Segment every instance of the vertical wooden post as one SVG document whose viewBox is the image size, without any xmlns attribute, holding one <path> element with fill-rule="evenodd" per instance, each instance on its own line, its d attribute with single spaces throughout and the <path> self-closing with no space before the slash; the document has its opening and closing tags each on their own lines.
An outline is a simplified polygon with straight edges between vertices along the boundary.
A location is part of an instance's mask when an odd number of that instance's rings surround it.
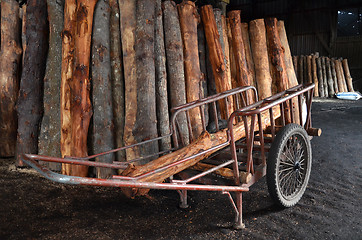
<svg viewBox="0 0 362 240">
<path fill-rule="evenodd" d="M 111 75 L 110 44 L 110 31 L 109 27 L 110 21 L 110 14 L 111 10 L 108 1 L 104 0 L 99 0 L 95 8 L 92 41 L 91 52 L 92 50 L 92 65 L 91 69 L 92 79 L 92 93 L 93 113 L 92 132 L 91 136 L 93 153 L 100 153 L 114 149 L 114 132 L 112 98 Z M 109 178 L 114 174 L 114 170 L 107 168 L 96 168 L 96 174 L 98 178 Z M 96 162 L 114 163 L 115 158 L 114 154 L 107 154 L 107 155 L 95 158 Z"/>
<path fill-rule="evenodd" d="M 19 97 L 17 101 L 18 127 L 16 150 L 16 163 L 19 167 L 24 165 L 21 159 L 21 154 L 28 153 L 38 154 L 38 139 L 40 122 L 43 112 L 42 99 L 43 101 L 43 81 L 45 73 L 46 60 L 48 47 L 48 35 L 47 12 L 47 8 L 46 1 L 42 0 L 28 0 L 25 18 L 24 34 L 26 39 L 23 60 L 23 67 L 20 84 Z"/>
<path fill-rule="evenodd" d="M 172 1 L 165 1 L 162 3 L 163 11 L 164 28 L 165 36 L 165 45 L 166 59 L 168 78 L 169 83 L 168 84 L 170 96 L 170 108 L 175 107 L 186 103 L 186 88 L 184 71 L 183 56 L 183 47 L 178 12 L 176 8 L 176 4 Z M 181 141 L 185 145 L 189 145 L 189 133 L 187 125 L 187 119 L 185 114 L 181 113 L 177 118 Z"/>
<path fill-rule="evenodd" d="M 185 74 L 186 84 L 186 96 L 187 102 L 191 102 L 199 99 L 201 90 L 200 87 L 201 73 L 200 69 L 198 52 L 197 35 L 197 26 L 199 18 L 196 7 L 194 2 L 190 1 L 184 1 L 178 5 L 178 11 L 180 20 L 181 34 L 183 42 Z M 201 113 L 199 108 L 194 108 L 189 111 L 193 137 L 196 139 L 202 132 Z M 207 35 L 205 28 L 205 33 L 207 37 Z"/>
<path fill-rule="evenodd" d="M 20 30 L 21 22 L 19 16 L 19 3 L 13 0 L 3 0 L 1 3 L 1 42 L 0 65 L 0 135 L 0 157 L 9 157 L 15 155 L 15 149 L 17 134 L 17 119 L 15 106 L 16 104 L 19 87 L 19 72 L 22 49 L 20 45 Z"/>
<path fill-rule="evenodd" d="M 309 55 L 307 56 L 306 57 L 307 69 L 308 83 L 312 83 L 313 82 L 312 73 L 312 57 L 313 56 Z"/>
<path fill-rule="evenodd" d="M 258 19 L 250 22 L 249 24 L 250 38 L 253 56 L 253 58 L 255 65 L 256 80 L 258 89 L 259 99 L 263 99 L 272 95 L 271 88 L 272 81 L 270 73 L 267 47 L 266 38 L 266 33 L 264 21 L 263 19 Z"/>
<path fill-rule="evenodd" d="M 318 85 L 317 68 L 316 57 L 317 59 L 316 55 L 313 55 L 312 58 L 312 65 L 313 79 L 314 85 L 315 83 L 314 97 L 319 97 Z"/>
<path fill-rule="evenodd" d="M 122 49 L 120 27 L 120 12 L 118 0 L 109 0 L 110 10 L 110 50 L 111 72 L 112 101 L 114 122 L 114 132 L 115 144 L 117 148 L 123 147 L 124 145 L 123 138 L 124 134 L 125 114 L 125 100 L 124 77 L 123 66 Z M 126 161 L 126 156 L 125 151 L 119 151 L 115 154 L 118 161 Z"/>
<path fill-rule="evenodd" d="M 317 57 L 318 76 L 318 84 L 319 82 L 318 86 L 319 96 L 321 97 L 325 97 L 324 87 L 323 78 L 323 74 L 321 61 L 321 57 Z"/>
<path fill-rule="evenodd" d="M 326 58 L 326 63 L 327 79 L 328 88 L 329 92 L 328 90 L 329 97 L 333 97 L 335 93 L 334 86 L 334 82 L 332 76 L 331 66 L 330 59 L 328 58 Z"/>
<path fill-rule="evenodd" d="M 343 80 L 342 76 L 343 72 L 341 72 L 340 63 L 339 65 L 339 60 L 334 60 L 336 71 L 337 80 L 338 84 L 338 88 L 339 92 L 345 92 L 344 86 L 343 84 Z"/>
<path fill-rule="evenodd" d="M 220 42 L 220 36 L 218 32 L 216 22 L 213 11 L 211 5 L 206 5 L 201 8 L 201 14 L 204 25 L 205 33 L 206 38 L 208 47 L 210 60 L 212 66 L 217 92 L 223 92 L 232 89 L 231 82 L 228 78 L 222 46 Z M 220 102 L 221 117 L 227 120 L 229 116 L 234 110 L 233 99 L 231 98 L 227 98 L 228 103 L 227 107 L 224 102 Z"/>
<path fill-rule="evenodd" d="M 347 84 L 348 90 L 350 92 L 354 92 L 353 84 L 352 83 L 352 79 L 349 68 L 348 64 L 348 60 L 344 58 L 342 62 L 344 71 Z"/>
<path fill-rule="evenodd" d="M 333 80 L 333 84 L 335 92 L 335 93 L 339 92 L 338 86 L 338 82 L 337 77 L 336 68 L 334 59 L 330 59 L 331 65 L 332 76 Z"/>
<path fill-rule="evenodd" d="M 326 65 L 326 57 L 322 56 L 324 57 L 321 57 L 322 71 L 323 77 L 323 81 L 324 93 L 325 97 L 328 97 L 328 87 L 327 80 Z"/>
<path fill-rule="evenodd" d="M 160 136 L 164 136 L 170 133 L 169 114 L 167 86 L 166 61 L 164 39 L 163 22 L 162 15 L 161 0 L 156 0 L 155 3 L 155 51 L 154 49 L 155 60 L 156 96 L 157 124 L 157 128 Z M 160 143 L 160 150 L 167 150 L 171 149 L 171 140 L 169 137 L 161 140 Z"/>
<path fill-rule="evenodd" d="M 92 113 L 92 108 L 89 94 L 91 85 L 89 75 L 90 58 L 91 40 L 94 10 L 97 0 L 77 0 L 75 36 L 75 50 L 74 54 L 75 60 L 73 75 L 72 81 L 70 85 L 71 99 L 71 122 L 72 126 L 71 149 L 71 155 L 75 157 L 84 157 L 88 155 L 87 144 L 88 130 Z M 88 172 L 88 167 L 86 166 L 75 165 L 71 167 L 71 175 L 82 176 L 87 176 Z"/>
<path fill-rule="evenodd" d="M 341 57 L 338 61 L 339 63 L 339 67 L 341 72 L 343 87 L 344 88 L 344 92 L 348 92 L 348 88 L 347 87 L 345 75 L 344 70 L 342 64 L 342 59 Z"/>
</svg>

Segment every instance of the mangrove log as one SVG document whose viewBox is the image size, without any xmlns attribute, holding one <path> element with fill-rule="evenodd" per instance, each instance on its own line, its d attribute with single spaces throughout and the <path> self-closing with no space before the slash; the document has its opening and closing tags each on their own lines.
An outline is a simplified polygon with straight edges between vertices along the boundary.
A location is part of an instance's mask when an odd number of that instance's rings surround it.
<svg viewBox="0 0 362 240">
<path fill-rule="evenodd" d="M 337 75 L 336 71 L 336 67 L 334 59 L 330 59 L 331 67 L 333 81 L 333 85 L 334 87 L 335 93 L 339 92 L 338 85 Z"/>
<path fill-rule="evenodd" d="M 343 59 L 342 62 L 344 71 L 347 84 L 348 90 L 350 92 L 354 92 L 353 84 L 352 83 L 352 79 L 349 68 L 348 61 L 347 59 Z"/>
<path fill-rule="evenodd" d="M 335 92 L 334 87 L 334 82 L 332 76 L 331 65 L 330 61 L 331 62 L 329 58 L 326 58 L 326 63 L 327 79 L 328 88 L 329 92 L 328 90 L 329 97 L 333 97 Z"/>
<path fill-rule="evenodd" d="M 318 86 L 319 96 L 321 97 L 325 97 L 324 87 L 323 78 L 323 74 L 321 61 L 321 57 L 317 57 L 318 76 Z"/>
<path fill-rule="evenodd" d="M 314 96 L 315 97 L 319 97 L 318 85 L 317 68 L 316 57 L 317 59 L 316 55 L 312 55 L 312 63 L 313 81 L 315 85 Z"/>
</svg>

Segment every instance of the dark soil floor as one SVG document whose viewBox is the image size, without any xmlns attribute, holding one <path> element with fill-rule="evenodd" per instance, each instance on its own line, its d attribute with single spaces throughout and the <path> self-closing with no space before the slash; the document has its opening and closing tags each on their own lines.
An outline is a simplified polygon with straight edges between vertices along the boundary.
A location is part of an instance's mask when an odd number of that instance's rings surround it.
<svg viewBox="0 0 362 240">
<path fill-rule="evenodd" d="M 312 173 L 308 187 L 301 201 L 295 207 L 281 210 L 274 205 L 268 193 L 264 179 L 252 186 L 249 192 L 243 194 L 243 206 L 246 229 L 237 231 L 230 227 L 233 221 L 234 215 L 231 205 L 224 194 L 209 192 L 190 192 L 190 208 L 185 210 L 178 208 L 178 194 L 174 191 L 151 191 L 149 198 L 128 199 L 122 195 L 121 190 L 114 188 L 106 188 L 64 185 L 48 181 L 32 170 L 26 169 L 15 169 L 13 159 L 0 159 L 0 239 L 361 239 L 362 233 L 361 221 L 362 217 L 361 205 L 362 187 L 362 100 L 356 102 L 335 100 L 315 100 L 313 104 L 313 126 L 323 128 L 323 136 L 312 139 L 313 159 Z"/>
</svg>

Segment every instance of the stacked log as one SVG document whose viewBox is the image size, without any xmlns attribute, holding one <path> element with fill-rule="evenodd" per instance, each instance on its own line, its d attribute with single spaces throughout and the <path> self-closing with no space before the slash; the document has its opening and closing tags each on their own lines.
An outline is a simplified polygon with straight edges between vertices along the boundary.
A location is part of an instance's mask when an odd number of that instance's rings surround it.
<svg viewBox="0 0 362 240">
<path fill-rule="evenodd" d="M 306 56 L 307 60 L 307 68 L 303 67 L 303 61 L 298 61 L 298 59 L 303 59 L 304 56 L 293 56 L 293 61 L 298 62 L 298 71 L 302 68 L 304 69 L 300 71 L 307 71 L 308 82 L 314 82 L 316 86 L 314 93 L 314 97 L 334 97 L 335 93 L 342 92 L 354 92 L 352 78 L 350 73 L 347 59 L 337 58 L 332 58 L 324 56 L 319 56 L 319 53 L 315 53 L 310 55 Z M 304 82 L 304 74 L 300 73 L 298 76 L 298 82 Z M 309 59 L 311 59 L 311 67 L 309 67 Z"/>
</svg>

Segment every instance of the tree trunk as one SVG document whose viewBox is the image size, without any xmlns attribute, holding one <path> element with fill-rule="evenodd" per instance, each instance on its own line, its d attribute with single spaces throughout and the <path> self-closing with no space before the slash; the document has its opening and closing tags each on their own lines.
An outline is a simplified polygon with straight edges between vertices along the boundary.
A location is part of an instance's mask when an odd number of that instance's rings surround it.
<svg viewBox="0 0 362 240">
<path fill-rule="evenodd" d="M 19 72 L 22 49 L 20 45 L 20 40 L 21 22 L 19 16 L 19 4 L 14 0 L 3 0 L 1 3 L 1 37 L 0 70 L 0 137 L 0 157 L 9 157 L 15 155 L 15 151 L 17 132 L 17 119 L 15 106 L 17 100 L 19 85 Z"/>
<path fill-rule="evenodd" d="M 123 137 L 124 145 L 131 145 L 137 143 L 134 135 L 132 131 L 135 124 L 136 117 L 137 111 L 137 80 L 136 69 L 137 71 L 136 58 L 135 46 L 136 36 L 136 8 L 137 4 L 136 1 L 119 0 L 121 33 L 123 58 L 125 93 L 124 97 L 125 101 L 125 114 L 124 135 Z M 133 148 L 126 149 L 126 157 L 127 161 L 129 161 L 139 157 L 139 152 L 137 147 Z"/>
<path fill-rule="evenodd" d="M 327 82 L 329 91 L 328 94 L 329 92 L 329 97 L 334 97 L 335 92 L 334 89 L 334 82 L 332 77 L 331 66 L 330 59 L 328 58 L 326 58 L 326 64 L 327 70 L 326 68 L 327 74 Z"/>
<path fill-rule="evenodd" d="M 327 81 L 326 66 L 326 57 L 321 57 L 322 71 L 323 77 L 323 81 L 324 93 L 325 97 L 328 97 L 328 86 Z"/>
<path fill-rule="evenodd" d="M 122 49 L 120 27 L 120 12 L 118 0 L 109 0 L 110 10 L 110 50 L 111 72 L 112 99 L 113 112 L 115 147 L 119 148 L 124 146 L 123 137 L 124 133 L 125 115 L 125 100 L 124 81 L 122 57 Z M 125 151 L 119 151 L 115 154 L 118 161 L 126 161 L 126 156 Z"/>
<path fill-rule="evenodd" d="M 348 90 L 350 92 L 354 92 L 353 84 L 352 83 L 352 79 L 349 68 L 348 61 L 347 59 L 343 59 L 343 61 L 342 62 L 344 71 L 347 84 Z"/>
<path fill-rule="evenodd" d="M 156 18 L 155 25 L 155 61 L 156 93 L 157 117 L 157 128 L 160 136 L 164 136 L 170 133 L 169 112 L 168 102 L 167 85 L 166 62 L 164 39 L 163 24 L 162 15 L 161 0 L 156 0 L 155 3 Z M 160 140 L 160 150 L 167 150 L 171 149 L 171 138 L 170 137 Z"/>
<path fill-rule="evenodd" d="M 229 45 L 229 50 L 230 68 L 230 72 L 231 78 L 232 88 L 236 88 L 237 86 L 237 72 L 234 53 L 232 41 L 232 33 L 230 25 L 230 20 L 231 19 L 227 18 L 227 33 Z"/>
<path fill-rule="evenodd" d="M 227 141 L 228 137 L 227 133 L 228 129 L 224 129 L 212 134 L 205 132 L 191 144 L 183 148 L 161 157 L 145 165 L 139 166 L 134 166 L 132 165 L 123 172 L 122 175 L 131 177 L 135 177 L 178 161 L 185 158 L 192 156 L 206 149 L 209 149 Z M 219 149 L 203 154 L 163 171 L 158 172 L 142 179 L 139 181 L 148 182 L 154 182 L 156 183 L 161 182 L 165 179 L 187 168 L 206 158 Z M 233 127 L 235 141 L 245 136 L 244 121 L 237 124 Z M 149 189 L 131 189 L 127 188 L 122 190 L 128 197 L 133 197 L 137 195 L 144 195 L 148 193 Z M 270 124 L 270 120 L 268 111 L 261 114 L 264 129 Z M 280 117 L 280 108 L 275 108 L 273 115 L 274 119 Z M 250 128 L 251 122 L 251 118 L 247 118 L 247 124 Z M 259 130 L 257 123 L 255 126 L 255 131 Z"/>
<path fill-rule="evenodd" d="M 110 14 L 111 10 L 108 1 L 104 0 L 99 0 L 94 11 L 94 18 L 92 44 L 92 65 L 91 69 L 92 77 L 92 97 L 93 109 L 92 140 L 92 149 L 94 153 L 100 153 L 114 149 L 114 133 L 112 100 L 111 73 L 110 48 L 110 31 L 109 27 L 110 21 Z M 107 168 L 96 168 L 96 174 L 98 178 L 109 178 L 114 174 L 114 170 Z M 112 163 L 115 159 L 113 154 L 107 154 L 107 155 L 95 158 L 95 162 L 101 162 Z"/>
<path fill-rule="evenodd" d="M 46 71 L 44 81 L 44 111 L 39 138 L 39 154 L 44 155 L 57 157 L 61 157 L 60 144 L 60 132 L 61 128 L 60 119 L 60 91 L 59 91 L 61 83 L 58 79 L 61 79 L 61 66 L 59 63 L 61 62 L 62 54 L 61 44 L 62 44 L 61 34 L 63 27 L 63 8 L 64 6 L 62 2 L 59 3 L 55 0 L 47 0 L 47 5 L 49 25 L 49 50 L 47 60 Z M 52 170 L 61 171 L 61 164 L 59 163 L 43 162 Z"/>
<path fill-rule="evenodd" d="M 157 128 L 156 99 L 156 92 L 155 84 L 156 80 L 155 75 L 154 43 L 155 27 L 155 1 L 139 0 L 137 2 L 136 14 L 137 18 L 136 33 L 136 41 L 135 48 L 136 52 L 137 78 L 137 101 L 135 102 L 137 109 L 135 124 L 132 129 L 132 133 L 136 142 L 139 142 L 158 137 Z M 140 158 L 158 152 L 158 142 L 153 142 L 139 147 Z"/>
<path fill-rule="evenodd" d="M 70 86 L 71 98 L 71 122 L 72 126 L 71 149 L 71 155 L 75 157 L 84 157 L 88 156 L 87 145 L 88 130 L 92 114 L 92 107 L 89 94 L 91 85 L 89 75 L 91 43 L 93 16 L 94 10 L 97 0 L 77 0 L 75 36 L 75 49 L 74 53 L 75 61 L 73 76 Z M 70 168 L 71 175 L 78 176 L 87 176 L 88 172 L 88 166 L 75 165 Z"/>
<path fill-rule="evenodd" d="M 206 38 L 209 52 L 210 56 L 210 61 L 213 69 L 213 73 L 215 81 L 217 92 L 222 92 L 232 89 L 231 81 L 229 81 L 222 47 L 220 41 L 221 37 L 218 33 L 216 22 L 211 5 L 206 5 L 201 8 L 201 14 L 204 25 Z M 228 104 L 225 103 L 225 101 L 220 101 L 219 104 L 222 119 L 228 119 L 230 115 L 234 110 L 233 100 L 230 96 L 227 100 Z"/>
<path fill-rule="evenodd" d="M 256 81 L 259 95 L 259 99 L 263 99 L 272 95 L 271 88 L 272 81 L 270 73 L 269 64 L 268 54 L 266 40 L 266 33 L 264 21 L 263 19 L 258 19 L 250 22 L 249 24 L 250 38 L 253 56 L 254 61 L 255 65 Z"/>
<path fill-rule="evenodd" d="M 74 61 L 74 54 L 76 14 L 76 0 L 66 0 L 64 7 L 64 28 L 61 35 L 62 41 L 62 59 L 61 76 L 60 97 L 60 101 L 61 135 L 60 143 L 61 153 L 62 157 L 71 156 L 71 138 L 72 134 L 71 111 L 70 109 L 71 105 L 71 99 L 70 86 L 73 75 Z M 71 164 L 62 164 L 62 174 L 71 175 Z"/>
<path fill-rule="evenodd" d="M 346 80 L 342 64 L 342 59 L 339 59 L 338 62 L 339 62 L 339 66 L 341 73 L 343 86 L 344 92 L 348 92 L 346 81 Z"/>
<path fill-rule="evenodd" d="M 249 27 L 248 23 L 241 23 L 241 33 L 244 45 L 245 50 L 245 54 L 248 71 L 249 79 L 251 86 L 252 86 L 256 87 L 255 76 L 255 71 L 254 62 L 253 58 L 252 53 L 250 42 L 249 31 Z M 255 102 L 255 99 L 252 100 Z"/>
<path fill-rule="evenodd" d="M 184 1 L 178 5 L 178 11 L 180 20 L 181 34 L 183 42 L 185 74 L 186 84 L 186 96 L 187 102 L 191 102 L 200 99 L 201 87 L 200 88 L 201 73 L 200 69 L 198 52 L 197 35 L 197 26 L 199 15 L 198 17 L 197 9 L 194 2 L 188 1 Z M 199 108 L 196 108 L 189 110 L 190 120 L 192 131 L 193 140 L 197 138 L 201 134 L 202 130 L 201 114 Z M 205 33 L 207 37 L 207 34 L 205 29 Z"/>
<path fill-rule="evenodd" d="M 304 67 L 303 60 L 304 56 L 302 55 L 298 57 L 298 64 L 299 62 L 298 66 L 299 64 L 298 69 L 298 80 L 300 84 L 304 83 Z"/>
<path fill-rule="evenodd" d="M 309 55 L 307 56 L 306 57 L 307 69 L 308 83 L 312 83 L 313 82 L 312 73 L 312 57 L 313 56 Z"/>
<path fill-rule="evenodd" d="M 334 60 L 336 69 L 337 80 L 338 84 L 338 88 L 339 92 L 345 92 L 344 89 L 342 76 L 341 69 L 339 64 L 339 60 Z"/>
<path fill-rule="evenodd" d="M 303 75 L 304 83 L 308 83 L 308 69 L 307 60 L 307 56 L 303 56 L 303 63 L 304 71 L 303 69 L 304 77 Z"/>
<path fill-rule="evenodd" d="M 281 43 L 278 31 L 277 22 L 277 18 L 269 18 L 265 20 L 267 33 L 268 46 L 270 47 L 269 51 L 270 53 L 272 66 L 274 67 L 274 71 L 276 75 L 276 80 L 278 93 L 288 89 L 289 85 L 287 73 L 286 69 L 285 58 L 284 50 Z M 289 103 L 287 102 L 284 109 L 285 111 L 285 119 L 286 123 L 291 123 L 290 111 L 291 111 Z"/>
<path fill-rule="evenodd" d="M 19 97 L 17 101 L 18 129 L 16 151 L 16 163 L 19 167 L 24 165 L 21 159 L 21 154 L 27 153 L 38 154 L 38 139 L 40 123 L 43 112 L 42 100 L 43 96 L 43 81 L 45 73 L 46 60 L 48 47 L 48 34 L 47 11 L 46 1 L 40 0 L 28 0 L 25 18 L 24 34 L 26 38 L 24 55 L 23 60 L 23 66 L 20 85 Z"/>
<path fill-rule="evenodd" d="M 166 59 L 168 78 L 169 83 L 168 84 L 170 96 L 170 102 L 171 108 L 179 106 L 186 103 L 186 90 L 184 70 L 183 58 L 183 46 L 182 42 L 180 26 L 176 4 L 172 1 L 166 1 L 162 3 L 163 11 L 164 28 L 165 36 L 165 41 Z M 185 146 L 189 144 L 189 133 L 187 125 L 187 119 L 185 113 L 181 113 L 177 118 L 179 135 L 180 135 L 180 142 Z"/>
<path fill-rule="evenodd" d="M 248 86 L 252 85 L 252 79 L 250 78 L 247 64 L 246 59 L 245 48 L 243 40 L 241 27 L 240 10 L 229 11 L 228 16 L 230 20 L 230 24 L 232 36 L 232 42 L 233 46 L 234 56 L 237 72 L 237 87 L 244 86 Z M 248 105 L 252 103 L 252 92 L 248 90 L 247 95 L 248 102 L 245 103 Z"/>
<path fill-rule="evenodd" d="M 298 56 L 293 56 L 293 62 L 295 74 L 298 82 L 299 84 L 298 73 Z"/>
<path fill-rule="evenodd" d="M 284 21 L 278 21 L 278 32 L 279 34 L 282 47 L 284 50 L 284 56 L 286 71 L 288 78 L 289 89 L 290 88 L 298 85 L 298 83 L 294 69 L 293 65 L 293 61 L 290 50 L 288 41 L 284 24 Z M 299 123 L 299 108 L 298 101 L 297 97 L 292 99 L 293 105 L 293 115 L 296 123 Z"/>
<path fill-rule="evenodd" d="M 318 86 L 317 68 L 316 57 L 314 54 L 312 57 L 312 65 L 313 79 L 314 85 L 315 83 L 314 97 L 319 97 Z"/>
<path fill-rule="evenodd" d="M 319 57 L 317 58 L 318 74 L 318 82 L 319 82 L 318 86 L 319 96 L 321 97 L 325 97 L 324 89 L 323 76 L 322 66 L 321 61 L 321 57 Z"/>
<path fill-rule="evenodd" d="M 332 59 L 330 60 L 331 66 L 332 76 L 333 80 L 333 84 L 335 92 L 336 93 L 340 92 L 339 91 L 338 86 L 337 74 L 336 71 L 336 67 L 334 59 Z"/>
</svg>

